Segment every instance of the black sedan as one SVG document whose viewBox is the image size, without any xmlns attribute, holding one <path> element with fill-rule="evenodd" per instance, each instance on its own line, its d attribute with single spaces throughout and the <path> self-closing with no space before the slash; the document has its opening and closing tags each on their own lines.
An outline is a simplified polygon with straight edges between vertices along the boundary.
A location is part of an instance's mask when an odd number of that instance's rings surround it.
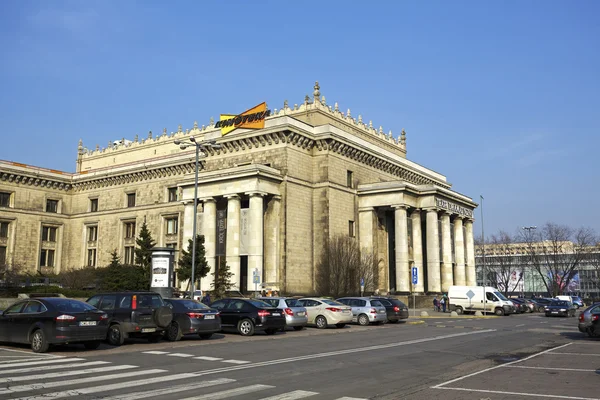
<svg viewBox="0 0 600 400">
<path fill-rule="evenodd" d="M 165 303 L 173 309 L 173 318 L 170 324 L 165 331 L 164 335 L 167 340 L 172 341 L 178 341 L 185 335 L 190 335 L 197 334 L 203 339 L 209 339 L 214 333 L 221 331 L 221 320 L 219 311 L 211 308 L 196 300 L 188 299 L 172 298 L 174 299 L 164 299 Z"/>
<path fill-rule="evenodd" d="M 284 313 L 282 309 L 276 308 L 262 301 L 254 299 L 238 298 L 226 298 L 213 302 L 210 306 L 220 312 L 222 328 L 223 331 L 236 331 L 243 336 L 251 336 L 257 331 L 263 331 L 269 335 L 273 335 L 278 331 L 284 329 L 286 325 L 286 321 Z"/>
<path fill-rule="evenodd" d="M 108 328 L 107 322 L 108 318 L 105 313 L 86 303 L 78 300 L 57 297 L 55 298 L 40 298 L 21 300 L 10 306 L 5 310 L 0 312 L 0 341 L 5 342 L 30 344 L 33 351 L 37 353 L 46 352 L 51 344 L 83 343 L 87 349 L 96 349 L 106 337 Z"/>
<path fill-rule="evenodd" d="M 570 317 L 575 316 L 576 309 L 572 303 L 567 301 L 561 300 L 555 300 L 549 303 L 545 308 L 545 313 L 546 317 L 555 316 L 559 316 Z"/>
<path fill-rule="evenodd" d="M 370 297 L 373 299 L 379 300 L 386 309 L 388 321 L 392 323 L 396 323 L 400 321 L 409 317 L 409 313 L 407 305 L 401 301 L 395 298 L 389 297 Z"/>
</svg>

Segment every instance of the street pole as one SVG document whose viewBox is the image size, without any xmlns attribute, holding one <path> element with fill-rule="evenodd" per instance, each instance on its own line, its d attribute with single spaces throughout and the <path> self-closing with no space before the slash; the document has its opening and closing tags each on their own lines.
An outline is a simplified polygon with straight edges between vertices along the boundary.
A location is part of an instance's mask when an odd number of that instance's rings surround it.
<svg viewBox="0 0 600 400">
<path fill-rule="evenodd" d="M 487 282 L 485 258 L 485 247 L 484 224 L 484 220 L 483 207 L 484 199 L 482 195 L 480 195 L 481 207 L 481 218 L 482 240 L 482 268 L 484 288 L 483 287 L 484 315 L 488 314 L 487 313 L 486 290 Z"/>
<path fill-rule="evenodd" d="M 193 222 L 192 255 L 191 278 L 191 298 L 194 299 L 195 289 L 195 267 L 196 257 L 197 217 L 198 190 L 198 180 L 199 158 L 199 154 L 200 148 L 198 144 L 196 144 L 195 149 L 195 174 L 194 197 Z"/>
<path fill-rule="evenodd" d="M 521 227 L 523 228 L 521 229 L 527 232 L 527 240 L 530 241 L 531 239 L 531 231 L 536 230 L 537 228 L 537 226 L 529 226 L 525 227 Z M 524 296 L 525 289 L 525 273 L 524 275 L 525 270 L 525 266 L 523 264 L 522 267 L 522 275 L 523 285 L 522 296 L 524 299 L 525 295 Z"/>
</svg>

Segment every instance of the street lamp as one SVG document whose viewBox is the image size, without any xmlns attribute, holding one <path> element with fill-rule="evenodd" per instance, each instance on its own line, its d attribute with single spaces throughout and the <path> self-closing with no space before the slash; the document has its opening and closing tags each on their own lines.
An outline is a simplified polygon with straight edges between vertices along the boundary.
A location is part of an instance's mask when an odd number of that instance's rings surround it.
<svg viewBox="0 0 600 400">
<path fill-rule="evenodd" d="M 190 282 L 191 280 L 191 286 L 190 291 L 192 300 L 195 292 L 195 269 L 197 226 L 197 216 L 198 188 L 199 153 L 202 149 L 203 156 L 206 156 L 206 150 L 209 148 L 217 149 L 221 148 L 221 144 L 217 144 L 215 140 L 197 142 L 194 137 L 189 137 L 190 143 L 176 140 L 172 143 L 179 146 L 182 151 L 193 145 L 195 148 L 195 170 L 194 193 L 193 231 L 192 246 L 192 268 Z"/>
<path fill-rule="evenodd" d="M 527 240 L 531 240 L 532 231 L 534 231 L 538 228 L 535 226 L 527 226 L 521 228 L 522 230 L 527 232 L 526 237 L 527 235 Z M 524 297 L 525 281 L 524 269 L 525 269 L 523 264 L 522 267 L 522 276 L 523 284 L 522 297 Z"/>
<path fill-rule="evenodd" d="M 483 208 L 484 198 L 481 194 L 480 197 L 481 209 L 480 207 L 481 215 L 481 219 L 482 241 L 482 262 L 483 284 L 483 293 L 484 311 L 484 315 L 487 315 L 486 287 L 487 285 L 486 267 L 485 252 L 485 247 L 484 224 L 484 218 Z"/>
</svg>

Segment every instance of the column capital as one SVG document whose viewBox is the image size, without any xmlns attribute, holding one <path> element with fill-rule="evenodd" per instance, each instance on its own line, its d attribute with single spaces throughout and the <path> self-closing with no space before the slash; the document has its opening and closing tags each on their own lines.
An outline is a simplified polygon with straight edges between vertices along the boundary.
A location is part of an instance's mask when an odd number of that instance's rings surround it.
<svg viewBox="0 0 600 400">
<path fill-rule="evenodd" d="M 282 196 L 280 195 L 273 195 L 272 194 L 271 199 L 276 201 L 280 201 L 282 200 Z"/>
<path fill-rule="evenodd" d="M 193 199 L 186 199 L 188 200 L 183 200 L 179 202 L 184 205 L 184 206 L 190 204 L 194 205 L 192 204 L 194 203 Z"/>
<path fill-rule="evenodd" d="M 215 201 L 217 200 L 212 197 L 202 197 L 204 198 L 199 198 L 198 200 L 204 203 L 217 202 Z"/>
<path fill-rule="evenodd" d="M 464 223 L 467 224 L 472 224 L 475 220 L 474 218 L 470 217 L 465 217 L 464 219 Z"/>
<path fill-rule="evenodd" d="M 245 192 L 245 194 L 251 197 L 254 197 L 259 196 L 263 197 L 267 195 L 268 195 L 268 193 L 263 191 L 248 191 L 250 192 Z"/>
<path fill-rule="evenodd" d="M 405 210 L 409 208 L 409 206 L 405 204 L 394 204 L 390 206 L 395 209 L 403 209 Z"/>
<path fill-rule="evenodd" d="M 240 198 L 240 196 L 236 193 L 232 193 L 234 194 L 229 194 L 223 195 L 223 197 L 229 200 L 241 199 Z"/>
<path fill-rule="evenodd" d="M 421 208 L 425 211 L 429 213 L 432 212 L 436 212 L 436 214 L 439 210 L 438 208 L 434 207 L 423 207 L 425 208 Z"/>
<path fill-rule="evenodd" d="M 446 218 L 446 217 L 449 218 L 452 214 L 452 213 L 446 210 L 442 210 L 441 215 L 441 217 Z"/>
</svg>

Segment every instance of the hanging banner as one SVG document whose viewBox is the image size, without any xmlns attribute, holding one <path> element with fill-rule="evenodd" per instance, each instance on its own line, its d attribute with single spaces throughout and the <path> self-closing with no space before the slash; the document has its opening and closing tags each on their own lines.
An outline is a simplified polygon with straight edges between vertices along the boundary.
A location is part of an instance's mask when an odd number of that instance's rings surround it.
<svg viewBox="0 0 600 400">
<path fill-rule="evenodd" d="M 240 233 L 240 255 L 248 255 L 249 245 L 249 208 L 243 208 L 241 210 Z"/>
<path fill-rule="evenodd" d="M 267 109 L 266 103 L 264 102 L 238 115 L 228 114 L 221 114 L 220 119 L 215 125 L 216 128 L 220 128 L 222 136 L 223 136 L 238 128 L 255 129 L 260 129 L 264 128 L 265 118 L 269 117 L 271 111 Z"/>
<path fill-rule="evenodd" d="M 217 231 L 216 256 L 226 256 L 226 242 L 227 220 L 227 210 L 217 210 L 217 227 L 216 225 Z"/>
</svg>

